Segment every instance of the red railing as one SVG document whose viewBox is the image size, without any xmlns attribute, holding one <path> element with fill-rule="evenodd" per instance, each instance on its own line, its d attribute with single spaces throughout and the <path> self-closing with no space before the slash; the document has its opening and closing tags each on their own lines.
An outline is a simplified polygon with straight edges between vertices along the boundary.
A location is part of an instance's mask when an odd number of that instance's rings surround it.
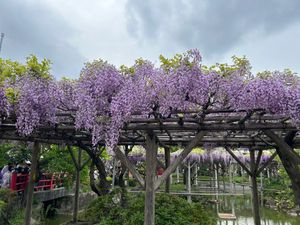
<svg viewBox="0 0 300 225">
<path fill-rule="evenodd" d="M 34 191 L 51 190 L 63 186 L 63 179 L 66 175 L 66 173 L 52 173 L 54 174 L 47 173 L 43 173 L 41 177 L 35 185 L 34 187 Z M 22 174 L 13 172 L 11 177 L 11 181 L 10 188 L 13 191 L 20 191 L 20 192 L 24 191 L 29 181 L 29 174 Z"/>
<path fill-rule="evenodd" d="M 29 179 L 29 174 L 25 174 L 17 173 L 13 172 L 11 176 L 10 189 L 13 191 L 24 191 L 28 183 Z"/>
</svg>

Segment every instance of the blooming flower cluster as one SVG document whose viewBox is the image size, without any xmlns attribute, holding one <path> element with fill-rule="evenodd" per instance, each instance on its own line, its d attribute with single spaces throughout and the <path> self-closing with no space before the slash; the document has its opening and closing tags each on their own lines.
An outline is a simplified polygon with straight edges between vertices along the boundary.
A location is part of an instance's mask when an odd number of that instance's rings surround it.
<svg viewBox="0 0 300 225">
<path fill-rule="evenodd" d="M 0 87 L 0 116 L 3 115 L 7 114 L 6 113 L 7 107 L 7 101 L 5 97 L 5 93 L 4 89 Z"/>
<path fill-rule="evenodd" d="M 24 76 L 14 84 L 14 90 L 19 94 L 11 109 L 13 114 L 17 116 L 17 127 L 19 132 L 24 135 L 29 135 L 39 126 L 51 123 L 57 123 L 57 113 L 64 111 L 75 111 L 76 115 L 75 122 L 76 129 L 90 131 L 93 138 L 92 142 L 95 146 L 100 140 L 106 140 L 106 145 L 112 149 L 118 143 L 120 129 L 134 117 L 138 116 L 144 118 L 165 118 L 170 116 L 172 112 L 186 110 L 220 109 L 249 110 L 261 109 L 268 113 L 283 115 L 292 118 L 295 124 L 300 128 L 300 83 L 298 77 L 277 72 L 271 73 L 267 76 L 247 77 L 243 76 L 244 72 L 237 70 L 228 75 L 224 76 L 215 71 L 202 69 L 200 52 L 196 50 L 192 50 L 179 60 L 175 67 L 155 67 L 150 61 L 138 61 L 127 74 L 119 70 L 114 66 L 104 61 L 99 60 L 85 65 L 78 80 L 74 81 L 56 81 L 52 79 Z M 7 110 L 7 102 L 4 90 L 0 88 L 0 113 L 4 114 Z"/>
<path fill-rule="evenodd" d="M 15 110 L 14 114 L 15 113 L 17 117 L 17 121 L 16 125 L 21 134 L 30 135 L 35 129 L 41 125 L 50 124 L 48 123 L 55 124 L 57 121 L 57 117 L 56 115 L 58 110 L 60 93 L 56 81 L 35 77 L 28 76 L 24 75 L 14 86 L 15 89 L 18 93 L 18 98 L 17 102 L 15 106 L 10 108 Z"/>
<path fill-rule="evenodd" d="M 236 162 L 235 161 L 232 157 L 225 149 L 221 148 L 215 148 L 209 151 L 205 151 L 197 148 L 193 149 L 191 153 L 184 159 L 184 163 L 186 163 L 190 162 L 191 164 L 195 163 L 202 164 L 211 164 L 215 163 L 220 164 L 227 166 L 232 162 Z M 249 153 L 245 154 L 246 153 L 240 150 L 236 150 L 238 151 L 234 151 L 235 155 L 239 158 L 239 160 L 245 164 L 249 164 L 250 162 L 250 157 Z M 271 156 L 268 153 L 264 153 L 261 157 L 260 163 L 262 164 L 269 160 Z M 179 151 L 174 152 L 171 154 L 172 160 L 173 160 L 178 157 L 182 150 L 177 150 Z"/>
</svg>

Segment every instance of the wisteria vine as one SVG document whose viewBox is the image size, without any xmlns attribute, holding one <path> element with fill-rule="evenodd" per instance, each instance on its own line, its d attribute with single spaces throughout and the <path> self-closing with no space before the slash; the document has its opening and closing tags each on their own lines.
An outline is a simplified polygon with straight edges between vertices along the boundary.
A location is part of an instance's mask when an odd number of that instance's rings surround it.
<svg viewBox="0 0 300 225">
<path fill-rule="evenodd" d="M 242 71 L 237 70 L 228 75 L 224 76 L 213 70 L 203 70 L 201 64 L 201 57 L 199 51 L 193 50 L 186 53 L 174 67 L 161 66 L 156 68 L 150 61 L 138 61 L 129 71 L 125 72 L 102 60 L 92 62 L 85 65 L 78 80 L 70 81 L 57 81 L 50 79 L 26 76 L 26 74 L 9 87 L 0 87 L 0 112 L 1 116 L 9 114 L 17 116 L 16 125 L 19 132 L 23 135 L 29 135 L 41 125 L 58 123 L 57 113 L 64 111 L 75 111 L 76 115 L 75 122 L 76 129 L 89 130 L 92 134 L 94 146 L 101 140 L 105 139 L 107 146 L 113 149 L 118 142 L 120 128 L 135 115 L 146 118 L 153 117 L 158 118 L 167 117 L 175 110 L 186 110 L 219 109 L 223 108 L 237 110 L 249 110 L 261 109 L 269 113 L 283 115 L 291 118 L 296 126 L 300 127 L 300 85 L 299 78 L 295 75 L 277 72 L 271 73 L 266 76 L 255 76 L 248 78 L 242 75 Z M 12 88 L 19 94 L 15 102 L 9 102 L 5 93 L 5 88 Z"/>
</svg>

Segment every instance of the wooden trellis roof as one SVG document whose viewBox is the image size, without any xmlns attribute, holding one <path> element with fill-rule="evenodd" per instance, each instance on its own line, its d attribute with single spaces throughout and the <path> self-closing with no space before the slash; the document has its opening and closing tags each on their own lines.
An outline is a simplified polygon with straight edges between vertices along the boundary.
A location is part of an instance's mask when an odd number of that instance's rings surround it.
<svg viewBox="0 0 300 225">
<path fill-rule="evenodd" d="M 289 118 L 282 116 L 267 114 L 260 110 L 251 113 L 244 111 L 221 110 L 215 111 L 209 110 L 204 112 L 175 112 L 168 118 L 143 118 L 137 114 L 129 122 L 125 124 L 121 131 L 119 142 L 120 145 L 126 145 L 141 144 L 145 143 L 144 133 L 149 131 L 154 132 L 162 146 L 167 145 L 180 145 L 184 146 L 192 140 L 199 131 L 206 131 L 203 139 L 199 142 L 199 146 L 205 145 L 222 146 L 264 148 L 269 148 L 276 144 L 263 134 L 263 130 L 272 130 L 279 136 L 283 138 L 290 131 L 296 131 L 298 130 Z M 0 139 L 11 140 L 36 140 L 47 143 L 57 143 L 70 142 L 72 143 L 81 142 L 87 145 L 91 145 L 91 133 L 83 130 L 76 130 L 74 124 L 74 112 L 60 113 L 58 117 L 61 122 L 56 125 L 40 126 L 30 137 L 20 136 L 16 130 L 15 121 L 14 117 L 2 119 L 0 126 Z M 300 147 L 300 135 L 298 134 L 294 140 L 293 147 Z M 99 144 L 105 144 L 103 139 Z"/>
</svg>

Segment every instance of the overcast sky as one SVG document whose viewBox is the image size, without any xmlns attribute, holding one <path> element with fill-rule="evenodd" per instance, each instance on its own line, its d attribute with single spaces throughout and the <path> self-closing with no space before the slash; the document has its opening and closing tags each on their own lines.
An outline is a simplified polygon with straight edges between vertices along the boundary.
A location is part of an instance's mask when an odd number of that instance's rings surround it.
<svg viewBox="0 0 300 225">
<path fill-rule="evenodd" d="M 229 62 L 232 55 L 242 56 L 246 55 L 252 64 L 254 72 L 268 69 L 272 70 L 289 68 L 296 72 L 300 73 L 300 45 L 299 41 L 300 33 L 300 0 L 294 0 L 195 0 L 63 0 L 0 0 L 0 32 L 5 32 L 5 36 L 0 57 L 23 61 L 30 54 L 35 54 L 40 58 L 49 58 L 53 63 L 52 73 L 58 78 L 65 76 L 74 78 L 78 77 L 84 62 L 99 58 L 105 59 L 117 66 L 123 64 L 132 65 L 135 58 L 142 57 L 157 63 L 159 54 L 170 56 L 191 49 L 198 48 L 202 54 L 204 64 L 212 64 L 216 62 Z"/>
</svg>

